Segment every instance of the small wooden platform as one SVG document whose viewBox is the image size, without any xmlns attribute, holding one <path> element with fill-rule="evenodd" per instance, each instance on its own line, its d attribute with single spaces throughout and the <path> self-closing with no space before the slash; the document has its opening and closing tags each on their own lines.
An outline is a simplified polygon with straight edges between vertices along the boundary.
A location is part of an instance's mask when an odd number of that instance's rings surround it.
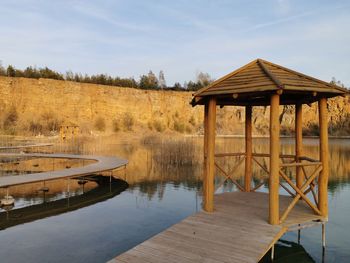
<svg viewBox="0 0 350 263">
<path fill-rule="evenodd" d="M 294 208 L 283 225 L 272 225 L 268 224 L 268 194 L 264 193 L 259 193 L 233 192 L 231 193 L 226 193 L 215 196 L 215 210 L 213 213 L 199 212 L 174 225 L 166 230 L 108 262 L 136 263 L 137 262 L 153 263 L 160 262 L 228 262 L 247 262 L 256 263 L 265 255 L 276 241 L 290 228 L 296 227 L 295 225 L 307 223 L 316 220 L 323 220 L 320 216 L 314 215 L 311 209 L 301 201 Z M 292 199 L 287 196 L 280 196 L 281 213 L 288 205 Z"/>
</svg>

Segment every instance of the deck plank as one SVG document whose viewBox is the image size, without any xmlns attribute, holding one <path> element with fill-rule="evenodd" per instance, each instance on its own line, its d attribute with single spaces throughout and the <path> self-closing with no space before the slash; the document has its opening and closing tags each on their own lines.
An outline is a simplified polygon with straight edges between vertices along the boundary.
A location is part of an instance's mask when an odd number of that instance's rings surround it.
<svg viewBox="0 0 350 263">
<path fill-rule="evenodd" d="M 174 225 L 130 250 L 116 257 L 112 262 L 205 262 L 243 262 L 251 263 L 258 262 L 268 251 L 275 242 L 287 231 L 289 226 L 314 220 L 321 219 L 302 201 L 298 202 L 294 209 L 290 214 L 285 223 L 278 225 L 272 225 L 268 224 L 268 194 L 264 193 L 255 193 L 234 192 L 220 194 L 215 196 L 215 210 L 212 214 L 202 211 L 190 216 L 179 223 Z M 280 196 L 280 206 L 281 214 L 292 200 L 292 198 L 287 196 Z"/>
</svg>

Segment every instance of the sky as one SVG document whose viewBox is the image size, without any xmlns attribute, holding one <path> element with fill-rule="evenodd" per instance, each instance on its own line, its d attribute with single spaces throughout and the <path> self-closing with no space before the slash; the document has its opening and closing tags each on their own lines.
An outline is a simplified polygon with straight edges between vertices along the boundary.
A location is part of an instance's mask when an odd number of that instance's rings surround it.
<svg viewBox="0 0 350 263">
<path fill-rule="evenodd" d="M 89 74 L 106 73 L 114 76 L 138 78 L 150 70 L 157 74 L 163 69 L 168 86 L 178 82 L 194 80 L 199 72 L 208 72 L 214 80 L 257 58 L 261 58 L 327 81 L 334 77 L 350 87 L 350 1 L 346 0 L 241 0 L 218 0 L 214 1 L 184 0 L 169 1 L 163 0 L 124 1 L 112 0 L 79 1 L 53 0 L 18 0 L 14 1 L 0 0 L 0 58 L 4 67 L 10 64 L 22 69 L 30 65 L 42 67 L 46 66 L 62 73 L 68 70 Z"/>
</svg>

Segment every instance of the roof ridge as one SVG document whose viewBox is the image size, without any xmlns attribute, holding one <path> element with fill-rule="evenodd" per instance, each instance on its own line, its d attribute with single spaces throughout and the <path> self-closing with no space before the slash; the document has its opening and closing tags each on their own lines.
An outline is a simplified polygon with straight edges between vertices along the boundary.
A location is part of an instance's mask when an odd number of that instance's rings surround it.
<svg viewBox="0 0 350 263">
<path fill-rule="evenodd" d="M 260 59 L 257 59 L 257 62 L 259 66 L 268 77 L 275 83 L 278 88 L 282 89 L 284 88 L 284 84 L 280 81 L 280 79 L 273 74 L 266 66 L 264 63 L 264 60 Z"/>
<path fill-rule="evenodd" d="M 260 59 L 255 59 L 247 64 L 235 70 L 220 78 L 216 80 L 212 83 L 206 87 L 204 87 L 200 89 L 193 93 L 193 96 L 195 96 L 207 90 L 213 86 L 235 75 L 257 62 Z"/>
</svg>

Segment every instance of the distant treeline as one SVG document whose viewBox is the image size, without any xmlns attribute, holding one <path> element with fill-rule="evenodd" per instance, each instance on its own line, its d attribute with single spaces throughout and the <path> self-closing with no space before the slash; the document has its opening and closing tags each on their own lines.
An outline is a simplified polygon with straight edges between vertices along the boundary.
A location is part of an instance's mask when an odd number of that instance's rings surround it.
<svg viewBox="0 0 350 263">
<path fill-rule="evenodd" d="M 182 86 L 178 81 L 172 86 L 167 86 L 166 83 L 163 71 L 160 71 L 158 77 L 150 70 L 148 74 L 140 76 L 140 80 L 135 80 L 133 77 L 129 78 L 123 78 L 116 76 L 111 76 L 107 74 L 87 75 L 89 74 L 73 73 L 72 71 L 68 71 L 64 74 L 53 70 L 47 67 L 40 68 L 29 66 L 23 70 L 15 68 L 14 66 L 10 65 L 6 68 L 0 64 L 0 76 L 33 78 L 36 79 L 42 78 L 72 81 L 83 83 L 88 83 L 123 87 L 127 87 L 143 89 L 157 90 L 161 89 L 168 90 L 182 90 L 195 91 L 208 85 L 212 82 L 212 80 L 208 73 L 204 73 L 200 72 L 196 77 L 196 81 L 185 82 Z"/>
</svg>

